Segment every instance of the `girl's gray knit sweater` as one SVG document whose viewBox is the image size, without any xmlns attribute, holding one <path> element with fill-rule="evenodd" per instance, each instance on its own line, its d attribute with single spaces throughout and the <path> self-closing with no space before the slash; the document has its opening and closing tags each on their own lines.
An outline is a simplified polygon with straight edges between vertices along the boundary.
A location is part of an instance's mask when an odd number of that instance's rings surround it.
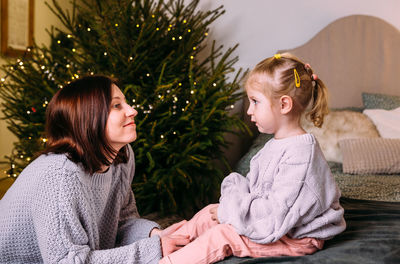
<svg viewBox="0 0 400 264">
<path fill-rule="evenodd" d="M 231 224 L 240 235 L 244 235 L 255 242 L 264 244 L 276 241 L 285 235 L 296 238 L 311 237 L 321 239 L 329 239 L 345 230 L 346 226 L 343 215 L 344 211 L 339 202 L 340 192 L 315 137 L 311 133 L 282 139 L 271 139 L 252 159 L 250 163 L 250 170 L 246 177 L 236 173 L 232 173 L 225 178 L 221 185 L 221 195 L 218 210 L 218 218 L 221 223 Z"/>
<path fill-rule="evenodd" d="M 112 165 L 106 173 L 85 174 L 80 165 L 72 162 L 63 154 L 42 155 L 25 168 L 16 181 L 0 201 L 0 263 L 157 263 L 161 257 L 160 237 L 156 236 L 149 238 L 149 233 L 155 227 L 159 227 L 156 223 L 139 218 L 133 193 L 130 186 L 134 175 L 134 154 L 129 145 L 129 160 L 126 164 Z"/>
</svg>

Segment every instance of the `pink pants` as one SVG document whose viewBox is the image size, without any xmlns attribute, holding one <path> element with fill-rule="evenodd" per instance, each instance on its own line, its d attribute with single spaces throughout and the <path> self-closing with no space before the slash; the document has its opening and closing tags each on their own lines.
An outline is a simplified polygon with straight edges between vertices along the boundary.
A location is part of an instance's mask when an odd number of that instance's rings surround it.
<svg viewBox="0 0 400 264">
<path fill-rule="evenodd" d="M 221 260 L 228 256 L 247 257 L 288 256 L 300 256 L 313 253 L 319 249 L 322 249 L 324 241 L 313 238 L 294 239 L 284 236 L 279 240 L 275 242 L 267 244 L 259 244 L 251 241 L 245 236 L 238 235 L 233 227 L 228 224 L 219 224 L 211 219 L 210 209 L 218 205 L 212 204 L 204 208 L 200 211 L 189 221 L 184 220 L 186 223 L 171 235 L 189 235 L 192 242 L 160 260 L 159 264 L 208 263 L 213 263 Z"/>
</svg>

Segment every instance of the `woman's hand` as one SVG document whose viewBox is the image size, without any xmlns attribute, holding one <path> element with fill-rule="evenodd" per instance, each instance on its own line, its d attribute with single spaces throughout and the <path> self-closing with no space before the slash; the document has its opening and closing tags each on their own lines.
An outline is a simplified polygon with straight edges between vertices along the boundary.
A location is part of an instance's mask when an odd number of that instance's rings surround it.
<svg viewBox="0 0 400 264">
<path fill-rule="evenodd" d="M 209 211 L 211 215 L 211 219 L 214 221 L 217 221 L 219 224 L 218 215 L 218 205 L 215 206 L 212 207 L 212 209 L 211 207 Z"/>
<path fill-rule="evenodd" d="M 155 235 L 161 236 L 162 229 L 161 231 L 160 229 L 155 227 L 155 228 L 152 229 L 150 233 L 150 237 L 151 237 Z"/>
<path fill-rule="evenodd" d="M 169 235 L 167 236 L 162 236 L 161 239 L 161 248 L 163 256 L 164 257 L 172 253 L 181 248 L 190 242 L 189 236 L 185 236 L 177 235 L 175 236 Z"/>
</svg>

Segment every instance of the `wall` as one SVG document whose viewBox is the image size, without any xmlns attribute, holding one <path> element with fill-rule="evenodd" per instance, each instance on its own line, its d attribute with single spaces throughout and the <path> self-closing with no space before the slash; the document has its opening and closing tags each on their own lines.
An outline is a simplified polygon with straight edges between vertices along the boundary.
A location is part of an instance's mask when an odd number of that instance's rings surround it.
<svg viewBox="0 0 400 264">
<path fill-rule="evenodd" d="M 50 38 L 45 30 L 46 28 L 50 29 L 51 25 L 58 27 L 63 28 L 57 17 L 55 16 L 45 4 L 46 0 L 35 0 L 34 7 L 34 38 L 37 44 L 41 45 L 42 44 L 48 45 L 50 42 Z M 7 129 L 7 125 L 4 120 L 0 120 L 0 161 L 4 160 L 4 155 L 10 155 L 14 141 L 16 141 L 16 137 Z M 66 8 L 70 8 L 70 1 L 61 0 L 60 3 L 61 7 Z M 5 62 L 4 58 L 0 58 L 0 64 L 4 64 Z M 3 77 L 4 74 L 0 72 L 0 77 Z M 0 112 L 0 117 L 3 117 L 2 112 Z"/>
<path fill-rule="evenodd" d="M 236 42 L 240 44 L 236 52 L 239 57 L 238 67 L 251 68 L 263 58 L 271 56 L 278 50 L 294 48 L 305 43 L 323 28 L 335 20 L 342 17 L 355 14 L 360 14 L 376 16 L 392 24 L 400 30 L 400 0 L 340 0 L 332 1 L 310 0 L 297 1 L 291 0 L 252 0 L 248 1 L 236 0 L 201 0 L 199 7 L 205 10 L 215 8 L 223 4 L 226 11 L 213 25 L 209 39 L 213 39 L 227 47 L 232 47 Z"/>
<path fill-rule="evenodd" d="M 400 29 L 400 0 L 340 0 L 332 1 L 310 0 L 305 1 L 283 0 L 252 0 L 248 1 L 238 0 L 201 0 L 199 8 L 205 10 L 212 9 L 224 4 L 225 14 L 212 24 L 209 40 L 213 39 L 217 40 L 217 44 L 222 44 L 226 47 L 231 47 L 237 43 L 241 43 L 235 54 L 239 56 L 239 61 L 236 65 L 237 67 L 250 68 L 263 58 L 271 56 L 278 50 L 283 49 L 293 48 L 306 42 L 324 27 L 338 18 L 354 14 L 363 14 L 376 16 L 385 20 Z M 49 39 L 44 29 L 59 23 L 57 19 L 44 4 L 44 0 L 35 0 L 35 38 L 38 43 L 48 43 Z M 5 121 L 0 120 L 0 159 L 11 152 L 12 143 L 15 139 L 6 128 Z M 70 1 L 61 1 L 63 6 L 67 6 Z M 229 159 L 235 161 L 237 156 Z"/>
</svg>

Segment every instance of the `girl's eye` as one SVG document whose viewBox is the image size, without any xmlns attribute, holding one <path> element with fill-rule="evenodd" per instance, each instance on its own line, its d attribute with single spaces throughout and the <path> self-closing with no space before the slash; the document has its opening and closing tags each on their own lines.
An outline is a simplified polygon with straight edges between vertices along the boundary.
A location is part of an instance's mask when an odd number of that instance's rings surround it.
<svg viewBox="0 0 400 264">
<path fill-rule="evenodd" d="M 115 108 L 117 109 L 121 107 L 121 104 L 117 103 L 119 104 L 115 104 L 114 103 L 113 108 Z"/>
<path fill-rule="evenodd" d="M 253 103 L 253 104 L 257 104 L 259 102 L 257 100 L 253 99 L 251 99 Z"/>
</svg>

